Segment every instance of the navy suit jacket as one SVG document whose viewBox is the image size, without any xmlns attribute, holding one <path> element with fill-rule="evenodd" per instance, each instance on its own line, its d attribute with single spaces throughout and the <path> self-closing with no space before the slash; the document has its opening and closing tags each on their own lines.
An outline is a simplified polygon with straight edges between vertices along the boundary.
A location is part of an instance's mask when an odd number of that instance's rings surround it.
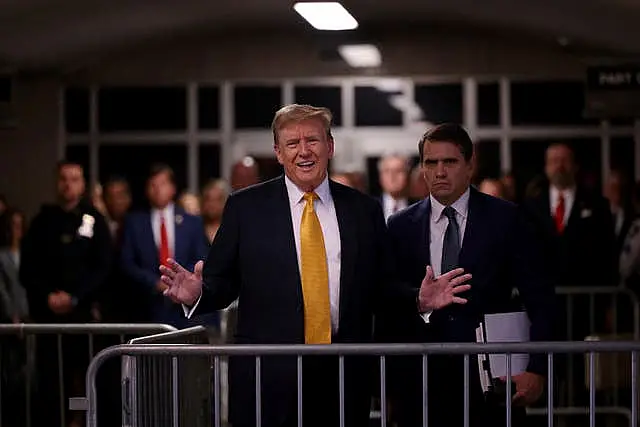
<svg viewBox="0 0 640 427">
<path fill-rule="evenodd" d="M 168 323 L 178 327 L 183 327 L 187 325 L 181 306 L 170 301 L 156 290 L 156 285 L 160 279 L 159 264 L 159 251 L 154 240 L 150 211 L 131 213 L 125 221 L 121 258 L 123 271 L 135 284 L 144 288 L 150 297 L 150 321 Z M 204 260 L 208 249 L 208 245 L 201 218 L 187 214 L 176 205 L 175 210 L 175 251 L 173 258 L 191 272 L 198 260 Z"/>
<path fill-rule="evenodd" d="M 517 206 L 509 202 L 489 196 L 471 188 L 466 226 L 458 265 L 472 275 L 470 290 L 461 295 L 469 300 L 465 305 L 455 304 L 432 313 L 428 325 L 418 314 L 416 305 L 412 310 L 394 310 L 392 306 L 379 320 L 377 332 L 380 339 L 387 342 L 476 342 L 475 330 L 484 314 L 506 312 L 522 309 L 512 298 L 513 286 L 517 287 L 531 322 L 530 336 L 532 341 L 551 341 L 555 308 L 553 288 L 540 261 L 539 246 L 533 237 Z M 390 266 L 396 287 L 412 294 L 415 302 L 427 267 L 431 264 L 430 243 L 430 226 L 431 204 L 429 197 L 388 218 L 388 226 Z M 429 383 L 437 393 L 429 392 L 431 425 L 461 425 L 463 381 L 462 357 L 434 356 L 429 358 Z M 407 410 L 421 420 L 422 359 L 405 360 L 391 362 L 391 393 L 397 393 L 402 406 L 414 405 Z M 483 401 L 480 391 L 477 363 L 472 355 L 469 369 L 472 413 Z M 541 374 L 546 372 L 546 355 L 531 355 L 529 370 Z M 451 401 L 458 402 L 460 407 L 452 411 L 436 409 L 450 406 Z M 476 425 L 483 425 L 481 417 Z"/>
</svg>

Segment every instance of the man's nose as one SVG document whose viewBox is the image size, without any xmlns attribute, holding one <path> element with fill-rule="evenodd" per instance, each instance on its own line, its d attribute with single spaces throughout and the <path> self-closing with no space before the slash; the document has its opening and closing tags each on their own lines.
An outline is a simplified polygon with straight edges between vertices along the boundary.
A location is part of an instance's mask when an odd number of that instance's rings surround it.
<svg viewBox="0 0 640 427">
<path fill-rule="evenodd" d="M 436 175 L 440 177 L 440 176 L 444 176 L 446 175 L 446 171 L 444 165 L 444 163 L 440 162 L 438 162 L 436 166 Z"/>
</svg>

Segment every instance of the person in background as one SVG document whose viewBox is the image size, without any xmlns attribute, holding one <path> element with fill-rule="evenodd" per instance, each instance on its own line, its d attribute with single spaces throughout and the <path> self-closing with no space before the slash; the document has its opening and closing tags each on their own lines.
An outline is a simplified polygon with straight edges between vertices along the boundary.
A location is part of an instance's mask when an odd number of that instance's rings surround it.
<svg viewBox="0 0 640 427">
<path fill-rule="evenodd" d="M 336 171 L 331 174 L 330 179 L 333 181 L 349 187 L 354 188 L 355 186 L 352 180 L 350 175 L 348 174 L 349 173 Z"/>
<path fill-rule="evenodd" d="M 85 183 L 82 166 L 76 162 L 62 161 L 57 165 L 57 182 L 58 202 L 53 205 L 44 205 L 32 221 L 23 241 L 20 268 L 20 279 L 27 292 L 31 317 L 36 323 L 89 323 L 93 320 L 91 309 L 101 289 L 106 283 L 112 264 L 112 244 L 108 226 L 103 216 L 83 196 L 85 192 Z M 59 397 L 58 360 L 58 344 L 55 336 L 39 336 L 37 341 L 38 385 L 39 396 L 34 411 L 35 416 L 34 425 L 57 426 L 60 419 L 60 409 L 70 426 L 81 426 L 83 421 L 82 413 L 67 411 L 67 405 L 59 407 L 60 400 L 84 394 L 84 375 L 89 359 L 87 338 L 78 334 L 62 339 L 62 364 L 65 396 Z"/>
<path fill-rule="evenodd" d="M 416 201 L 425 199 L 429 194 L 429 188 L 420 165 L 416 165 L 412 170 L 410 174 L 409 185 L 409 198 Z"/>
<path fill-rule="evenodd" d="M 29 313 L 26 292 L 19 280 L 20 246 L 26 227 L 24 214 L 17 210 L 9 209 L 0 215 L 0 323 L 26 323 L 29 319 Z M 25 345 L 24 337 L 16 335 L 4 335 L 0 341 L 0 386 L 3 391 L 0 398 L 2 407 L 0 424 L 10 426 L 18 426 L 22 424 L 25 411 L 26 384 L 30 377 L 25 374 L 32 368 L 28 362 Z M 30 341 L 33 337 L 27 337 Z"/>
<path fill-rule="evenodd" d="M 504 190 L 504 196 L 503 198 L 509 201 L 516 203 L 518 202 L 518 198 L 516 188 L 516 183 L 514 175 L 510 172 L 506 172 L 508 173 L 504 173 L 500 179 Z"/>
<path fill-rule="evenodd" d="M 6 211 L 9 207 L 9 205 L 6 197 L 4 194 L 0 194 L 0 215 Z"/>
<path fill-rule="evenodd" d="M 246 155 L 244 158 L 233 165 L 231 173 L 231 186 L 233 192 L 250 186 L 260 182 L 260 177 L 258 165 L 254 158 Z"/>
<path fill-rule="evenodd" d="M 154 164 L 151 168 L 147 181 L 146 191 L 150 209 L 128 215 L 125 222 L 123 242 L 121 253 L 121 266 L 125 275 L 137 286 L 146 293 L 150 308 L 149 320 L 158 323 L 166 323 L 181 328 L 189 326 L 180 307 L 162 295 L 168 286 L 161 282 L 158 268 L 170 258 L 176 259 L 183 264 L 192 268 L 199 261 L 206 257 L 207 245 L 201 218 L 188 214 L 174 203 L 176 188 L 173 170 L 166 164 Z"/>
<path fill-rule="evenodd" d="M 202 191 L 202 211 L 201 215 L 204 223 L 205 233 L 209 242 L 212 242 L 219 228 L 226 201 L 229 195 L 229 188 L 227 182 L 221 179 L 210 181 L 206 184 Z"/>
<path fill-rule="evenodd" d="M 201 214 L 200 200 L 196 194 L 186 191 L 181 194 L 178 201 L 178 205 L 187 213 L 191 215 L 198 216 Z"/>
<path fill-rule="evenodd" d="M 482 180 L 479 186 L 479 191 L 485 194 L 490 195 L 494 197 L 501 198 L 505 199 L 505 190 L 502 181 L 495 179 L 487 178 Z"/>
<path fill-rule="evenodd" d="M 616 242 L 615 251 L 618 259 L 630 227 L 636 216 L 634 209 L 632 205 L 631 194 L 628 184 L 628 180 L 621 171 L 615 169 L 610 171 L 604 189 L 604 196 L 608 200 L 613 220 L 614 232 Z"/>
<path fill-rule="evenodd" d="M 407 157 L 396 154 L 392 154 L 383 157 L 379 160 L 378 165 L 379 180 L 382 190 L 382 194 L 380 199 L 385 217 L 385 221 L 393 214 L 407 207 L 412 203 L 407 196 L 409 168 L 409 163 Z"/>
</svg>

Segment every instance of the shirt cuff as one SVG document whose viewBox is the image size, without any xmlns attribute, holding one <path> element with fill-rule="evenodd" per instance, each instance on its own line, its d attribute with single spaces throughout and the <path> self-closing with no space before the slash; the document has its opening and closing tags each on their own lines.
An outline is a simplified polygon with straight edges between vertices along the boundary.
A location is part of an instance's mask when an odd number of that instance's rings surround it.
<svg viewBox="0 0 640 427">
<path fill-rule="evenodd" d="M 197 308 L 202 297 L 202 291 L 200 295 L 198 298 L 193 305 L 193 306 L 190 307 L 182 303 L 182 307 L 186 318 L 190 319 Z"/>
<path fill-rule="evenodd" d="M 429 318 L 430 320 L 430 317 L 433 312 L 433 310 L 428 311 L 423 313 L 420 313 L 420 315 L 425 323 L 428 324 L 430 323 Z"/>
</svg>

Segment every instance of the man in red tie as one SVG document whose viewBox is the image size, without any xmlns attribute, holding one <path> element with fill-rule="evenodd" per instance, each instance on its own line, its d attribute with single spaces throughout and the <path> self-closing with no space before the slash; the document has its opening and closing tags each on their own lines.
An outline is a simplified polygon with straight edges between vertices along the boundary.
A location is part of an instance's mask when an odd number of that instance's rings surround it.
<svg viewBox="0 0 640 427">
<path fill-rule="evenodd" d="M 208 246 L 201 219 L 188 214 L 174 203 L 176 188 L 173 171 L 168 165 L 159 164 L 153 166 L 147 182 L 146 192 L 151 209 L 147 211 L 131 214 L 125 222 L 122 256 L 122 266 L 125 273 L 136 285 L 146 290 L 149 297 L 150 312 L 148 320 L 155 322 L 168 323 L 178 327 L 183 327 L 187 325 L 180 307 L 163 296 L 166 285 L 160 280 L 159 265 L 166 265 L 168 257 L 176 259 L 184 265 L 195 266 L 196 262 L 205 258 Z"/>
</svg>

